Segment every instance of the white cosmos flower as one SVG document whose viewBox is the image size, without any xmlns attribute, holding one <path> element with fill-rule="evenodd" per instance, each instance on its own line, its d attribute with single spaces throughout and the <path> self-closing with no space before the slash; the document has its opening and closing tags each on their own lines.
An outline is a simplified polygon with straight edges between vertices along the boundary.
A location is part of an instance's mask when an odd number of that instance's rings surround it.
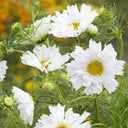
<svg viewBox="0 0 128 128">
<path fill-rule="evenodd" d="M 71 81 L 73 85 L 73 87 L 77 90 L 83 86 L 84 86 L 87 88 L 84 90 L 86 94 L 90 94 L 96 93 L 98 94 L 102 92 L 102 88 L 105 87 L 108 91 L 110 93 L 114 91 L 115 91 L 116 87 L 117 87 L 118 83 L 115 79 L 115 75 L 122 75 L 123 73 L 122 69 L 125 62 L 120 60 L 117 60 L 116 58 L 117 54 L 112 45 L 111 44 L 105 45 L 104 49 L 102 50 L 101 42 L 97 43 L 91 39 L 89 43 L 89 48 L 84 51 L 81 47 L 78 46 L 77 45 L 75 50 L 71 55 L 74 59 L 72 62 L 67 64 L 67 72 L 68 76 L 71 76 Z"/>
<path fill-rule="evenodd" d="M 85 112 L 81 115 L 77 114 L 79 113 L 74 113 L 72 110 L 72 108 L 68 109 L 65 113 L 65 106 L 61 106 L 59 103 L 58 105 L 53 107 L 51 106 L 49 106 L 49 107 L 51 114 L 49 116 L 45 114 L 43 114 L 40 118 L 39 120 L 38 118 L 38 124 L 37 122 L 35 128 L 91 128 L 90 122 L 84 122 L 84 121 L 89 115 L 89 113 Z"/>
<path fill-rule="evenodd" d="M 18 88 L 14 86 L 13 85 L 12 93 L 14 94 L 14 98 L 18 104 L 18 109 L 20 112 L 20 117 L 24 122 L 26 124 L 32 125 L 34 112 L 34 101 L 33 101 L 31 96 L 27 93 Z"/>
<path fill-rule="evenodd" d="M 64 55 L 61 55 L 59 51 L 59 48 L 56 48 L 56 45 L 47 48 L 46 45 L 42 45 L 41 47 L 37 46 L 33 49 L 33 53 L 29 51 L 26 52 L 29 54 L 23 54 L 23 56 L 21 58 L 21 62 L 26 65 L 32 66 L 37 68 L 43 72 L 44 70 L 47 74 L 48 71 L 54 71 L 54 70 L 63 68 L 62 66 L 65 62 L 69 60 L 69 56 L 68 54 Z"/>
<path fill-rule="evenodd" d="M 51 20 L 51 15 L 46 16 L 48 17 L 43 17 L 43 18 L 34 22 L 31 26 L 34 30 L 33 30 L 32 34 L 26 36 L 26 40 L 21 43 L 23 44 L 27 44 L 32 43 L 28 40 L 31 39 L 35 42 L 38 42 L 39 41 L 47 35 L 48 35 L 49 31 L 50 24 Z"/>
<path fill-rule="evenodd" d="M 64 10 L 61 15 L 61 13 L 57 11 L 56 14 L 56 16 L 52 17 L 53 23 L 52 22 L 51 27 L 49 33 L 52 34 L 57 37 L 76 37 L 78 36 L 87 29 L 88 25 L 92 23 L 96 16 L 98 16 L 98 13 L 95 11 L 97 10 L 91 11 L 91 6 L 88 6 L 84 4 L 81 5 L 81 9 L 80 12 L 77 6 L 78 5 L 67 6 L 67 10 Z"/>
<path fill-rule="evenodd" d="M 0 64 L 0 81 L 4 81 L 3 80 L 5 77 L 6 71 L 8 67 L 7 65 L 7 61 L 1 61 Z"/>
</svg>

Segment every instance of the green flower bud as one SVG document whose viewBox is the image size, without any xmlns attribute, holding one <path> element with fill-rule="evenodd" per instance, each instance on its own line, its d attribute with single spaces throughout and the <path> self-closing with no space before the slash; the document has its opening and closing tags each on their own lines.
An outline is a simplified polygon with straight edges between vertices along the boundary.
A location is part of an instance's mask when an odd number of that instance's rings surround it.
<svg viewBox="0 0 128 128">
<path fill-rule="evenodd" d="M 98 12 L 99 14 L 100 15 L 104 13 L 106 13 L 106 9 L 103 7 L 101 8 L 100 8 Z"/>
<path fill-rule="evenodd" d="M 45 82 L 42 86 L 43 89 L 48 92 L 48 91 L 52 91 L 52 90 L 54 86 L 52 82 Z"/>
<path fill-rule="evenodd" d="M 14 102 L 13 98 L 11 97 L 8 97 L 4 98 L 4 104 L 9 107 L 13 106 Z"/>
<path fill-rule="evenodd" d="M 11 29 L 13 32 L 17 32 L 22 28 L 22 24 L 18 22 L 17 22 L 13 24 L 11 28 Z"/>
<path fill-rule="evenodd" d="M 63 80 L 68 81 L 70 81 L 70 77 L 67 76 L 66 73 L 61 73 L 60 76 Z"/>
<path fill-rule="evenodd" d="M 90 24 L 87 29 L 86 32 L 90 35 L 96 35 L 98 33 L 98 29 L 95 25 L 91 24 Z"/>
</svg>

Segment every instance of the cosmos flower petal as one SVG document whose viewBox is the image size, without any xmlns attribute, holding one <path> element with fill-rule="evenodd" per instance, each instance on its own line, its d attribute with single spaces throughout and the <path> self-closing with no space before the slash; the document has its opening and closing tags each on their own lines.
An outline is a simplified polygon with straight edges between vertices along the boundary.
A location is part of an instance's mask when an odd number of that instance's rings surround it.
<svg viewBox="0 0 128 128">
<path fill-rule="evenodd" d="M 0 64 L 0 81 L 3 81 L 4 77 L 5 79 L 6 70 L 8 69 L 7 62 L 8 61 L 1 61 Z"/>
<path fill-rule="evenodd" d="M 21 58 L 21 62 L 26 65 L 27 65 L 38 68 L 39 69 L 41 69 L 41 65 L 37 57 L 36 56 L 36 55 L 29 51 L 26 52 L 29 54 L 23 54 L 23 56 Z"/>
<path fill-rule="evenodd" d="M 20 117 L 24 122 L 26 124 L 32 125 L 34 112 L 34 101 L 33 101 L 31 96 L 27 93 L 18 88 L 14 86 L 13 85 L 12 93 L 14 94 L 14 98 L 18 104 L 18 109 L 20 112 Z"/>
</svg>

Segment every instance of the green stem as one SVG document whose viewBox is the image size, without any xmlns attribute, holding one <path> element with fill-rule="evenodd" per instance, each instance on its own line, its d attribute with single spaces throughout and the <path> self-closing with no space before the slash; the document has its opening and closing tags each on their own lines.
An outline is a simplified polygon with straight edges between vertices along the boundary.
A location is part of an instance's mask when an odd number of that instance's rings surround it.
<svg viewBox="0 0 128 128">
<path fill-rule="evenodd" d="M 90 125 L 93 127 L 94 126 L 103 126 L 107 128 L 108 127 L 104 124 L 100 123 L 98 123 Z"/>
<path fill-rule="evenodd" d="M 98 96 L 97 95 L 95 99 L 95 103 L 96 111 L 97 119 L 99 122 L 99 114 L 98 101 Z"/>
<path fill-rule="evenodd" d="M 70 104 L 77 101 L 78 100 L 86 98 L 88 98 L 92 99 L 92 97 L 86 96 L 83 96 L 79 97 L 75 99 L 68 103 Z"/>
<path fill-rule="evenodd" d="M 77 38 L 79 46 L 81 46 L 82 42 L 81 43 L 81 39 L 79 35 Z"/>
<path fill-rule="evenodd" d="M 62 93 L 59 87 L 58 88 L 58 84 L 56 87 L 59 94 L 62 100 L 63 104 L 65 104 L 65 101 Z"/>
<path fill-rule="evenodd" d="M 28 53 L 24 51 L 11 48 L 6 51 L 12 53 L 14 52 L 17 52 L 25 54 L 29 54 Z"/>
<path fill-rule="evenodd" d="M 120 47 L 120 53 L 119 60 L 121 60 L 123 56 L 123 44 L 122 35 L 121 33 L 118 39 L 120 41 L 120 45 L 121 49 Z"/>
<path fill-rule="evenodd" d="M 47 47 L 51 46 L 49 44 L 49 39 L 47 38 L 45 42 L 45 43 L 47 46 Z"/>
</svg>

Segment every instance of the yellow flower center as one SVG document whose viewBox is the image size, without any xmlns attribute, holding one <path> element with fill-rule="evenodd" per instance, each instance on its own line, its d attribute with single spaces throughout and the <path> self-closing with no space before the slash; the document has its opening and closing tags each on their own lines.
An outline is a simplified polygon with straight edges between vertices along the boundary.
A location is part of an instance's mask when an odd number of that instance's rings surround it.
<svg viewBox="0 0 128 128">
<path fill-rule="evenodd" d="M 61 125 L 56 128 L 68 128 L 68 126 L 62 125 Z"/>
<path fill-rule="evenodd" d="M 87 72 L 88 72 L 92 75 L 93 75 L 97 76 L 102 74 L 104 69 L 103 66 L 103 64 L 99 61 L 95 60 L 93 61 L 89 64 L 88 64 L 87 68 Z"/>
<path fill-rule="evenodd" d="M 48 64 L 43 64 L 45 63 L 49 60 L 43 60 L 39 63 L 41 63 L 43 67 L 47 68 L 50 63 L 51 65 L 51 62 L 46 63 Z"/>
<path fill-rule="evenodd" d="M 73 25 L 74 30 L 78 30 L 78 28 L 80 24 L 81 23 L 75 22 L 73 23 L 71 23 L 70 26 Z"/>
</svg>

